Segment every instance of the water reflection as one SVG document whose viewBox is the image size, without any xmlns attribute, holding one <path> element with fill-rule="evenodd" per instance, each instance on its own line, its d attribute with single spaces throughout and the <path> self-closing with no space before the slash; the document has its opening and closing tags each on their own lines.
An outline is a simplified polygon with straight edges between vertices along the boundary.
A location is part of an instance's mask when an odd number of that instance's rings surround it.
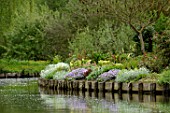
<svg viewBox="0 0 170 113">
<path fill-rule="evenodd" d="M 166 97 L 162 95 L 148 94 L 131 94 L 125 93 L 121 94 L 115 93 L 107 93 L 97 92 L 99 93 L 93 92 L 83 92 L 79 91 L 79 92 L 74 91 L 53 90 L 41 88 L 40 87 L 41 97 L 45 100 L 50 96 L 52 98 L 50 98 L 52 103 L 49 104 L 52 106 L 56 106 L 60 105 L 67 106 L 67 109 L 71 109 L 71 111 L 77 112 L 79 111 L 93 113 L 112 113 L 110 112 L 119 113 L 145 113 L 160 112 L 169 113 L 170 111 L 168 108 L 168 107 L 170 104 L 169 97 Z M 59 98 L 63 101 L 58 100 Z M 46 98 L 44 98 L 42 97 L 46 96 Z M 59 108 L 58 108 L 56 109 L 61 109 Z M 58 104 L 53 104 L 56 103 Z"/>
<path fill-rule="evenodd" d="M 162 95 L 148 94 L 132 94 L 124 93 L 120 94 L 116 93 L 88 92 L 76 91 L 51 90 L 38 87 L 37 82 L 37 78 L 32 79 L 32 78 L 28 79 L 0 79 L 0 113 L 155 113 L 159 112 L 164 113 L 170 113 L 170 108 L 169 110 L 170 102 L 170 98 Z"/>
</svg>

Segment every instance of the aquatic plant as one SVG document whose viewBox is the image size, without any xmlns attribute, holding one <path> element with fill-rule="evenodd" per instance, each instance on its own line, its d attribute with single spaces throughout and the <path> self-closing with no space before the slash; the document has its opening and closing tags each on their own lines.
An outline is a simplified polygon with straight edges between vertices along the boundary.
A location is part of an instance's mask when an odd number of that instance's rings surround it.
<svg viewBox="0 0 170 113">
<path fill-rule="evenodd" d="M 118 74 L 118 75 L 115 80 L 115 81 L 120 82 L 125 82 L 136 81 L 142 78 L 147 76 L 149 74 L 149 70 L 145 68 L 142 68 L 133 70 L 128 70 L 124 69 L 126 70 L 121 70 Z"/>
</svg>

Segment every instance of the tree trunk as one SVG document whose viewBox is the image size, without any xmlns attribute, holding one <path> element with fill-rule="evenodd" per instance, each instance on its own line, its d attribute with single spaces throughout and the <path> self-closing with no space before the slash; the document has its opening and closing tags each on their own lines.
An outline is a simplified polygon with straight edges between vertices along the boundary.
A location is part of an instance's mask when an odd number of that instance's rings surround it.
<svg viewBox="0 0 170 113">
<path fill-rule="evenodd" d="M 143 38 L 142 33 L 143 32 L 139 32 L 138 37 L 140 41 L 141 46 L 141 50 L 144 55 L 146 54 L 145 51 L 145 47 Z"/>
</svg>

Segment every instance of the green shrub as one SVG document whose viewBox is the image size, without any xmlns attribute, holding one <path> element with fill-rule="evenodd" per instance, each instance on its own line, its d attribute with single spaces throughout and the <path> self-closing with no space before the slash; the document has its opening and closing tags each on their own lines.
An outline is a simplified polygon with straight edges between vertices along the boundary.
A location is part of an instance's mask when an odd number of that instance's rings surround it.
<svg viewBox="0 0 170 113">
<path fill-rule="evenodd" d="M 56 64 L 60 62 L 61 62 L 62 57 L 59 55 L 57 55 L 53 57 L 52 63 Z"/>
<path fill-rule="evenodd" d="M 113 68 L 116 69 L 125 69 L 125 68 L 124 64 L 118 63 L 114 64 L 113 63 Z"/>
<path fill-rule="evenodd" d="M 108 60 L 102 60 L 98 61 L 98 64 L 101 66 L 108 65 L 112 64 L 112 62 Z"/>
<path fill-rule="evenodd" d="M 142 78 L 147 76 L 149 74 L 149 70 L 145 68 L 139 68 L 141 69 L 130 70 L 126 70 L 126 69 L 119 72 L 115 80 L 115 81 L 120 82 L 127 82 L 136 81 Z"/>
<path fill-rule="evenodd" d="M 75 68 L 83 66 L 82 65 L 82 61 L 80 60 L 71 60 L 70 63 L 71 68 Z"/>
<path fill-rule="evenodd" d="M 138 68 L 141 61 L 141 57 L 139 56 L 137 57 L 132 57 L 123 62 L 124 67 L 127 69 L 133 69 Z"/>
<path fill-rule="evenodd" d="M 170 70 L 165 70 L 167 71 L 163 71 L 158 78 L 158 83 L 163 84 L 170 84 Z"/>
<path fill-rule="evenodd" d="M 104 60 L 108 58 L 108 55 L 103 53 L 98 53 L 96 52 L 92 54 L 88 57 L 93 61 L 91 62 L 95 62 L 97 64 L 100 62 L 98 61 Z"/>
</svg>

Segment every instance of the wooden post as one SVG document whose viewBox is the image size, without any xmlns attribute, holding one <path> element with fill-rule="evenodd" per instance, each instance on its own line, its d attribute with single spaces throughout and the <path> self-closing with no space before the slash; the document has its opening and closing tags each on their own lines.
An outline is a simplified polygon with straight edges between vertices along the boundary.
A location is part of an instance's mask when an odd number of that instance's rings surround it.
<svg viewBox="0 0 170 113">
<path fill-rule="evenodd" d="M 98 82 L 98 86 L 99 92 L 102 92 L 100 91 L 105 92 L 105 82 Z"/>
<path fill-rule="evenodd" d="M 121 94 L 122 94 L 122 82 L 118 83 L 118 93 Z"/>
<path fill-rule="evenodd" d="M 61 90 L 62 90 L 62 81 L 60 79 L 58 82 L 58 89 Z"/>
<path fill-rule="evenodd" d="M 143 93 L 143 83 L 139 83 L 138 86 L 138 93 Z"/>
<path fill-rule="evenodd" d="M 91 83 L 92 87 L 91 85 L 93 91 L 97 92 L 98 90 L 98 82 L 96 81 L 92 81 Z"/>
<path fill-rule="evenodd" d="M 114 90 L 114 82 L 106 82 L 105 85 L 105 90 L 111 92 L 115 91 Z"/>
<path fill-rule="evenodd" d="M 128 93 L 132 93 L 132 83 L 128 83 Z"/>
<path fill-rule="evenodd" d="M 72 92 L 74 89 L 73 85 L 73 81 L 70 81 L 70 86 Z"/>
<path fill-rule="evenodd" d="M 92 85 L 91 81 L 88 81 L 87 83 L 88 87 L 87 91 L 91 92 L 92 90 Z"/>
<path fill-rule="evenodd" d="M 151 93 L 155 93 L 156 91 L 156 83 L 151 83 L 150 86 Z"/>
<path fill-rule="evenodd" d="M 73 89 L 76 91 L 80 90 L 79 89 L 79 83 L 76 79 L 74 82 L 73 80 Z"/>
<path fill-rule="evenodd" d="M 143 83 L 143 91 L 146 92 L 151 92 L 151 86 L 152 88 L 151 83 Z"/>
<path fill-rule="evenodd" d="M 58 87 L 58 80 L 54 80 L 54 89 L 57 89 Z"/>
<path fill-rule="evenodd" d="M 48 87 L 48 80 L 46 78 L 45 80 L 44 84 L 45 82 L 44 86 L 47 87 Z"/>
<path fill-rule="evenodd" d="M 62 88 L 65 92 L 67 89 L 67 84 L 65 80 L 62 80 Z"/>
<path fill-rule="evenodd" d="M 70 85 L 70 81 L 66 81 L 68 91 L 69 90 L 71 89 Z"/>
<path fill-rule="evenodd" d="M 118 91 L 118 82 L 114 82 L 114 91 Z"/>
<path fill-rule="evenodd" d="M 81 81 L 79 81 L 79 88 L 81 91 L 85 91 L 85 81 L 83 80 Z"/>
<path fill-rule="evenodd" d="M 54 88 L 53 81 L 55 80 L 51 79 L 49 81 L 49 88 Z"/>
</svg>

